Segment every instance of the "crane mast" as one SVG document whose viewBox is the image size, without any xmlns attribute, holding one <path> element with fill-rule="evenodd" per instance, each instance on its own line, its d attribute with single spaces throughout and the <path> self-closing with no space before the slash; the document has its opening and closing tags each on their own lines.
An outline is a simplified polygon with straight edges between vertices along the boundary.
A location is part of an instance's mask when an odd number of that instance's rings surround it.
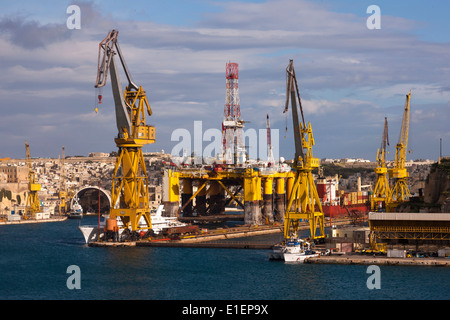
<svg viewBox="0 0 450 320">
<path fill-rule="evenodd" d="M 390 189 L 387 175 L 388 171 L 386 165 L 387 144 L 389 146 L 388 126 L 388 122 L 386 116 L 385 118 L 384 127 L 382 136 L 381 145 L 377 152 L 377 166 L 374 171 L 377 175 L 377 178 L 371 203 L 372 210 L 377 210 L 377 206 L 379 202 L 385 202 L 385 205 L 387 205 L 389 197 Z"/>
<path fill-rule="evenodd" d="M 269 165 L 274 165 L 275 163 L 271 141 L 271 133 L 269 116 L 267 113 L 266 121 L 267 139 L 267 145 L 268 159 L 267 161 Z"/>
<path fill-rule="evenodd" d="M 152 111 L 147 100 L 146 94 L 142 87 L 135 84 L 132 79 L 118 42 L 118 31 L 113 29 L 99 45 L 98 66 L 95 88 L 100 88 L 106 85 L 108 70 L 111 77 L 111 85 L 114 100 L 118 133 L 115 142 L 119 150 L 116 160 L 112 183 L 110 219 L 115 219 L 119 216 L 125 228 L 129 228 L 133 231 L 151 228 L 151 221 L 148 191 L 148 178 L 141 146 L 155 142 L 155 127 L 146 124 L 146 114 L 152 116 Z M 115 55 L 119 56 L 120 62 L 127 78 L 128 84 L 123 92 L 119 77 L 117 60 L 115 62 Z M 139 221 L 143 216 L 147 226 L 140 226 Z"/>
<path fill-rule="evenodd" d="M 60 166 L 61 164 L 60 173 L 60 178 L 59 205 L 59 213 L 60 215 L 66 213 L 67 209 L 67 205 L 66 201 L 68 196 L 67 191 L 65 177 L 65 166 L 64 162 L 65 158 L 65 149 L 63 145 L 62 150 L 62 156 Z"/>
<path fill-rule="evenodd" d="M 28 186 L 28 194 L 26 208 L 26 213 L 27 217 L 35 218 L 36 213 L 40 212 L 40 203 L 38 193 L 41 189 L 41 185 L 36 182 L 35 173 L 32 167 L 31 155 L 30 154 L 29 144 L 25 140 L 26 154 L 27 158 L 28 178 L 29 179 Z"/>
<path fill-rule="evenodd" d="M 319 167 L 319 159 L 313 157 L 312 148 L 315 144 L 310 123 L 306 124 L 304 116 L 296 77 L 293 62 L 291 59 L 286 70 L 286 102 L 284 112 L 287 112 L 291 101 L 291 107 L 293 123 L 295 147 L 295 155 L 293 167 L 296 171 L 292 189 L 288 196 L 288 203 L 285 214 L 284 221 L 284 235 L 286 239 L 298 236 L 299 226 L 300 219 L 308 219 L 310 226 L 311 239 L 324 237 L 324 215 L 318 194 L 316 186 L 313 179 L 312 170 Z M 299 120 L 299 114 L 297 106 L 297 98 L 299 106 L 301 118 L 301 123 Z M 319 228 L 319 235 L 316 234 Z"/>
<path fill-rule="evenodd" d="M 399 141 L 396 146 L 396 154 L 393 168 L 389 169 L 389 177 L 393 179 L 393 186 L 391 189 L 389 196 L 389 202 L 386 209 L 391 212 L 395 211 L 396 207 L 403 202 L 408 201 L 411 195 L 407 183 L 409 175 L 405 166 L 409 131 L 409 120 L 410 108 L 411 90 L 406 96 L 406 100 L 405 105 L 400 136 Z"/>
</svg>

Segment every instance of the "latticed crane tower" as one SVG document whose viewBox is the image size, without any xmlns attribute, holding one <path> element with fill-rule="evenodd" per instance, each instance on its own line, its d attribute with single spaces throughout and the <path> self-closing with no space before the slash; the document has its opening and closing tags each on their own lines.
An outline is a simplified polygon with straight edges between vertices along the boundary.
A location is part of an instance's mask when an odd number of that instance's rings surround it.
<svg viewBox="0 0 450 320">
<path fill-rule="evenodd" d="M 411 90 L 406 96 L 406 100 L 403 117 L 401 131 L 399 141 L 396 146 L 396 154 L 393 168 L 388 170 L 389 177 L 393 179 L 393 185 L 390 192 L 387 207 L 387 211 L 391 212 L 395 211 L 396 207 L 400 204 L 409 200 L 410 196 L 411 196 L 409 188 L 407 184 L 409 175 L 405 165 L 408 141 L 409 127 L 410 102 L 411 96 Z"/>
</svg>

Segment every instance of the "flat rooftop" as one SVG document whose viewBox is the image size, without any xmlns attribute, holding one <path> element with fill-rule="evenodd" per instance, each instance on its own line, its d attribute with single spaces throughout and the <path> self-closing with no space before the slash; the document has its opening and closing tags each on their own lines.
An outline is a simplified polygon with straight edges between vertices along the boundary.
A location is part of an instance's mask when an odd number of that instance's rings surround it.
<svg viewBox="0 0 450 320">
<path fill-rule="evenodd" d="M 450 221 L 450 213 L 409 213 L 387 212 L 369 212 L 368 218 L 373 221 L 376 220 L 387 220 L 406 221 L 404 220 L 413 221 Z"/>
</svg>

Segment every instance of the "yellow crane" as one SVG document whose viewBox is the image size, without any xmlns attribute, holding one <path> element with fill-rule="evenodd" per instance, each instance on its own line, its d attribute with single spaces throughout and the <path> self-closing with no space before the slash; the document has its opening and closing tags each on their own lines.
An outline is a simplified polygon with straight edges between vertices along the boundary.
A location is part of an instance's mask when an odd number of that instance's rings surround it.
<svg viewBox="0 0 450 320">
<path fill-rule="evenodd" d="M 409 175 L 405 166 L 406 157 L 408 140 L 409 128 L 410 101 L 411 97 L 411 90 L 406 96 L 406 100 L 403 117 L 401 131 L 399 141 L 396 146 L 396 153 L 393 168 L 389 169 L 389 177 L 393 179 L 393 186 L 390 191 L 387 206 L 387 211 L 391 212 L 395 211 L 396 207 L 403 202 L 408 201 L 411 195 L 407 183 Z"/>
<path fill-rule="evenodd" d="M 292 113 L 295 148 L 295 155 L 293 167 L 296 171 L 292 189 L 288 196 L 288 203 L 285 214 L 284 221 L 284 235 L 285 239 L 298 236 L 299 226 L 300 220 L 309 220 L 311 239 L 321 238 L 324 237 L 324 215 L 318 194 L 316 186 L 313 179 L 312 170 L 319 167 L 319 159 L 313 157 L 312 148 L 315 144 L 310 123 L 306 124 L 304 116 L 296 77 L 293 62 L 291 59 L 286 70 L 286 81 L 287 87 L 284 113 L 288 111 L 290 100 Z M 302 120 L 300 123 L 297 107 L 297 98 Z M 317 229 L 319 229 L 319 234 L 317 235 Z"/>
<path fill-rule="evenodd" d="M 26 154 L 27 158 L 28 178 L 28 195 L 26 205 L 26 216 L 28 217 L 35 218 L 36 213 L 40 212 L 40 203 L 38 193 L 41 189 L 41 185 L 36 182 L 35 172 L 32 167 L 31 155 L 30 154 L 29 144 L 25 140 Z"/>
<path fill-rule="evenodd" d="M 115 219 L 119 216 L 125 228 L 129 228 L 133 231 L 140 229 L 139 221 L 143 216 L 149 230 L 151 226 L 151 220 L 149 202 L 147 173 L 142 151 L 142 146 L 155 142 L 155 127 L 146 124 L 146 111 L 149 116 L 153 114 L 146 97 L 146 93 L 141 86 L 137 86 L 133 81 L 127 67 L 118 42 L 118 31 L 113 29 L 99 45 L 98 69 L 95 87 L 100 88 L 106 85 L 108 70 L 111 77 L 111 84 L 115 105 L 116 121 L 118 132 L 115 142 L 119 150 L 116 160 L 112 183 L 110 219 Z M 121 85 L 115 55 L 118 55 L 128 81 L 124 93 Z"/>
<path fill-rule="evenodd" d="M 59 202 L 59 215 L 67 213 L 67 202 L 66 202 L 68 194 L 67 195 L 67 190 L 65 180 L 65 162 L 64 164 L 65 156 L 65 149 L 63 145 L 62 150 L 62 158 L 60 164 L 61 168 L 60 169 L 60 181 Z"/>
<path fill-rule="evenodd" d="M 377 166 L 374 170 L 377 175 L 377 178 L 373 194 L 371 201 L 371 207 L 373 211 L 376 211 L 379 203 L 384 202 L 386 207 L 388 202 L 390 190 L 388 178 L 388 171 L 386 165 L 387 144 L 389 146 L 388 127 L 388 122 L 386 116 L 384 126 L 382 137 L 381 146 L 377 151 Z"/>
</svg>

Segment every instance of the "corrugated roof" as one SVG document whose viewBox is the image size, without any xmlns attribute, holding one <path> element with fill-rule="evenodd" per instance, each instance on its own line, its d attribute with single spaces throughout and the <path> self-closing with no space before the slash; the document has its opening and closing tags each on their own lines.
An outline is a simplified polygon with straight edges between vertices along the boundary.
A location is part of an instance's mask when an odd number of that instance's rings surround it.
<svg viewBox="0 0 450 320">
<path fill-rule="evenodd" d="M 386 212 L 369 212 L 369 220 L 395 220 L 399 221 L 402 220 L 431 221 L 450 221 L 450 213 L 408 213 Z"/>
</svg>

